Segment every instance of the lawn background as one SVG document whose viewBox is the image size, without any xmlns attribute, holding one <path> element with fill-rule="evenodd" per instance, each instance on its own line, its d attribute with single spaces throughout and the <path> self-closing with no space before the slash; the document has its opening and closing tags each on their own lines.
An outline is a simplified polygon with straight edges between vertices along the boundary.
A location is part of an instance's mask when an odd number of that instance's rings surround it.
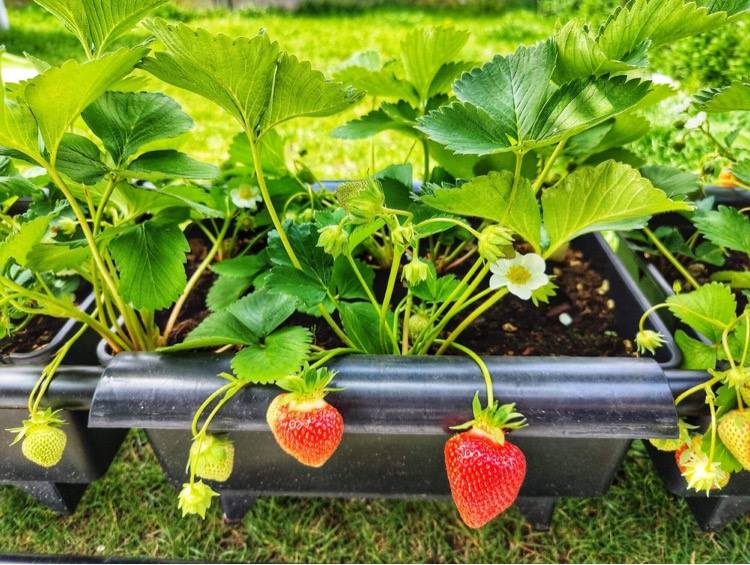
<svg viewBox="0 0 750 565">
<path fill-rule="evenodd" d="M 479 532 L 463 527 L 451 502 L 353 501 L 283 498 L 262 498 L 240 525 L 224 525 L 216 504 L 205 521 L 178 516 L 175 491 L 167 484 L 142 433 L 132 432 L 107 476 L 91 486 L 73 517 L 58 517 L 12 487 L 0 487 L 0 553 L 62 553 L 88 555 L 145 556 L 166 559 L 207 561 L 514 562 L 750 562 L 750 519 L 741 519 L 720 533 L 704 534 L 697 529 L 684 503 L 666 494 L 639 441 L 634 444 L 609 494 L 599 499 L 561 501 L 550 532 L 532 532 L 514 508 Z M 262 27 L 285 48 L 328 72 L 354 51 L 375 48 L 388 57 L 397 54 L 399 37 L 419 25 L 448 24 L 473 32 L 465 52 L 468 59 L 482 61 L 547 36 L 559 25 L 560 16 L 518 9 L 484 14 L 470 10 L 381 7 L 373 10 L 291 15 L 271 12 L 209 12 L 198 14 L 172 9 L 161 14 L 229 35 L 251 35 Z M 743 75 L 749 67 L 746 58 L 746 22 L 740 22 L 730 30 L 671 46 L 653 66 L 675 76 L 691 91 L 708 80 L 713 86 Z M 328 138 L 328 131 L 367 107 L 363 106 L 347 115 L 315 121 L 299 120 L 282 132 L 289 137 L 291 154 L 305 154 L 304 161 L 322 178 L 342 178 L 366 174 L 371 165 L 369 142 L 341 142 Z M 0 34 L 0 42 L 13 54 L 27 52 L 54 63 L 80 54 L 78 44 L 57 22 L 35 7 L 11 8 L 11 31 Z M 185 139 L 183 148 L 198 158 L 220 164 L 236 129 L 231 119 L 198 97 L 154 82 L 153 86 L 177 98 L 196 121 L 195 134 Z M 670 125 L 681 99 L 666 104 L 651 116 L 657 125 L 653 134 L 635 147 L 643 157 L 694 167 L 703 145 L 691 141 L 683 152 L 670 149 Z M 404 160 L 412 143 L 386 134 L 377 137 L 376 167 Z M 420 161 L 418 148 L 411 158 Z"/>
</svg>

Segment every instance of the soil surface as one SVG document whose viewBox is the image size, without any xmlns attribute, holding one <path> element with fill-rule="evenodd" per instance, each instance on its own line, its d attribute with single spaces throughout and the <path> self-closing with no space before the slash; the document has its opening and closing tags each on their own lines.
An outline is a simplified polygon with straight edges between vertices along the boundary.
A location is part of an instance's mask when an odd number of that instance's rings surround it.
<svg viewBox="0 0 750 565">
<path fill-rule="evenodd" d="M 730 251 L 723 266 L 719 267 L 705 263 L 699 262 L 690 263 L 686 267 L 690 273 L 699 283 L 703 284 L 711 282 L 711 275 L 716 272 L 726 270 L 739 271 L 750 270 L 750 263 L 746 255 L 742 253 L 734 251 Z M 670 262 L 662 256 L 653 256 L 647 253 L 643 253 L 645 259 L 654 263 L 660 272 L 671 285 L 678 280 L 687 291 L 693 289 L 685 282 L 684 278 Z M 738 305 L 738 313 L 742 312 L 748 303 L 747 297 L 742 293 L 741 289 L 733 289 Z"/>
<path fill-rule="evenodd" d="M 46 316 L 34 316 L 25 327 L 0 341 L 0 356 L 6 356 L 16 353 L 28 353 L 36 351 L 49 344 L 69 319 Z M 90 291 L 89 285 L 83 285 L 76 292 L 76 301 L 80 303 Z"/>
<path fill-rule="evenodd" d="M 168 339 L 168 345 L 172 345 L 183 341 L 187 334 L 200 324 L 210 313 L 205 303 L 206 297 L 216 277 L 210 268 L 205 270 L 183 307 L 176 323 Z M 209 251 L 209 247 L 205 239 L 198 237 L 189 238 L 190 250 L 187 257 L 187 266 L 186 270 L 188 281 Z M 162 330 L 166 325 L 172 308 L 157 313 L 155 317 L 157 323 Z"/>
<path fill-rule="evenodd" d="M 634 354 L 631 341 L 618 335 L 614 328 L 615 305 L 609 294 L 609 283 L 585 261 L 580 251 L 569 249 L 564 261 L 552 267 L 558 289 L 556 296 L 551 298 L 549 303 L 535 307 L 532 302 L 519 299 L 511 295 L 507 296 L 476 320 L 472 326 L 462 333 L 458 341 L 483 355 L 556 356 L 630 356 Z M 312 320 L 299 316 L 293 321 L 315 327 L 316 343 L 326 348 L 341 347 L 340 342 L 323 320 Z M 446 330 L 444 337 L 462 320 L 459 316 Z M 569 315 L 569 325 L 562 324 L 561 315 L 564 321 Z M 399 293 L 395 292 L 394 303 L 399 299 Z M 376 279 L 376 289 L 379 282 L 379 275 Z"/>
</svg>

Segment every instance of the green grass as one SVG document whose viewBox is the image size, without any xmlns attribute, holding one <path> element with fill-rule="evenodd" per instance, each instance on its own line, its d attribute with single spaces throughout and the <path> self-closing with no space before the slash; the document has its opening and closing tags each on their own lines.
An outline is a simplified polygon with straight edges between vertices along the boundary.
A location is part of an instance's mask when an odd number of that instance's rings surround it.
<svg viewBox="0 0 750 565">
<path fill-rule="evenodd" d="M 750 519 L 741 519 L 720 533 L 704 534 L 697 529 L 684 503 L 666 494 L 639 443 L 633 448 L 608 495 L 600 499 L 561 501 L 550 533 L 532 532 L 514 509 L 478 533 L 463 526 L 450 502 L 341 501 L 276 498 L 261 499 L 240 526 L 224 525 L 215 507 L 206 521 L 179 517 L 174 490 L 167 483 L 141 435 L 133 433 L 107 475 L 90 488 L 74 516 L 57 517 L 11 486 L 0 488 L 0 552 L 65 553 L 92 555 L 144 556 L 181 560 L 264 561 L 485 562 L 644 562 L 750 562 Z M 285 47 L 326 71 L 358 49 L 379 48 L 388 56 L 396 53 L 400 36 L 417 25 L 452 24 L 473 32 L 465 54 L 478 61 L 547 36 L 555 27 L 555 19 L 520 10 L 484 15 L 445 10 L 383 8 L 362 13 L 309 15 L 211 13 L 189 17 L 192 24 L 233 35 L 252 35 L 262 26 Z M 319 176 L 331 178 L 361 175 L 370 168 L 368 142 L 334 142 L 326 133 L 356 112 L 320 121 L 301 121 L 286 130 L 294 154 L 307 150 L 305 160 Z M 78 43 L 54 21 L 36 8 L 11 10 L 12 31 L 0 34 L 0 42 L 16 55 L 26 51 L 52 62 L 79 55 Z M 185 148 L 198 157 L 220 164 L 236 129 L 230 119 L 213 106 L 192 95 L 153 83 L 176 97 L 197 122 L 194 135 L 185 140 Z M 672 116 L 665 112 L 659 134 L 639 144 L 644 154 L 678 161 L 687 153 L 670 152 L 667 131 Z M 404 158 L 411 143 L 395 136 L 379 136 L 376 153 L 378 167 Z"/>
<path fill-rule="evenodd" d="M 57 517 L 11 486 L 0 489 L 0 552 L 65 553 L 93 555 L 141 556 L 180 560 L 319 562 L 684 562 L 748 562 L 750 558 L 750 530 L 747 520 L 740 520 L 720 533 L 704 534 L 697 529 L 683 502 L 666 494 L 639 442 L 634 446 L 607 496 L 597 499 L 566 499 L 560 503 L 550 532 L 532 532 L 514 508 L 478 532 L 464 527 L 450 502 L 426 502 L 261 498 L 240 525 L 225 525 L 215 504 L 205 520 L 179 517 L 174 489 L 167 484 L 149 446 L 135 433 L 131 435 L 108 474 L 89 489 L 76 513 L 69 517 Z"/>
</svg>

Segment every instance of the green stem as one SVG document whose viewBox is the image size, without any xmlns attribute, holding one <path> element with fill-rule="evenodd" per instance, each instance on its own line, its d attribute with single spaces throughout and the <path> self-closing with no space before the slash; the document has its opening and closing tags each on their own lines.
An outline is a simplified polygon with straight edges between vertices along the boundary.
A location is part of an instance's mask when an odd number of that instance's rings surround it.
<svg viewBox="0 0 750 565">
<path fill-rule="evenodd" d="M 387 284 L 385 293 L 381 307 L 380 314 L 381 333 L 383 330 L 383 326 L 386 325 L 387 315 L 397 278 L 403 253 L 402 251 L 396 249 L 392 262 Z"/>
<path fill-rule="evenodd" d="M 482 373 L 485 382 L 487 398 L 487 406 L 491 408 L 494 404 L 494 393 L 492 379 L 491 375 L 484 361 L 479 355 L 469 348 L 458 343 L 448 343 L 447 340 L 436 340 L 436 342 L 448 346 L 448 345 L 464 353 L 472 359 L 479 367 Z"/>
<path fill-rule="evenodd" d="M 273 225 L 278 233 L 280 240 L 290 260 L 295 268 L 302 270 L 302 266 L 295 253 L 291 245 L 271 199 L 262 168 L 260 150 L 254 135 L 248 130 L 245 131 L 249 142 L 254 163 L 256 177 L 263 200 L 267 209 Z"/>
<path fill-rule="evenodd" d="M 553 166 L 566 144 L 568 138 L 562 138 L 547 161 L 542 171 L 536 180 L 532 188 L 533 192 L 536 194 L 541 188 Z"/>
<path fill-rule="evenodd" d="M 200 406 L 195 413 L 192 422 L 191 429 L 193 437 L 198 436 L 198 425 L 201 415 L 214 400 L 228 390 L 236 386 L 236 381 L 231 381 L 231 382 L 224 384 L 208 396 Z"/>
<path fill-rule="evenodd" d="M 508 293 L 507 288 L 499 288 L 492 296 L 486 300 L 470 314 L 450 333 L 448 337 L 437 351 L 437 355 L 443 354 L 447 348 L 467 328 L 482 314 L 490 308 Z"/>
<path fill-rule="evenodd" d="M 430 177 L 430 158 L 428 141 L 425 137 L 421 141 L 423 149 L 424 158 L 423 179 L 424 182 L 428 182 Z"/>
<path fill-rule="evenodd" d="M 664 257 L 668 259 L 669 261 L 685 279 L 688 284 L 692 285 L 694 289 L 700 288 L 700 284 L 682 265 L 667 248 L 649 228 L 645 227 L 643 229 L 644 233 Z"/>
<path fill-rule="evenodd" d="M 205 258 L 201 262 L 192 275 L 181 295 L 173 307 L 166 325 L 161 337 L 161 343 L 165 345 L 188 298 L 205 271 L 211 263 L 222 245 L 225 236 L 231 223 L 229 219 L 225 219 L 224 223 L 217 237 Z"/>
<path fill-rule="evenodd" d="M 409 325 L 411 313 L 412 301 L 412 297 L 411 288 L 407 288 L 406 304 L 404 314 L 402 332 L 402 339 L 401 354 L 406 355 L 409 350 Z"/>
<path fill-rule="evenodd" d="M 440 217 L 438 218 L 431 218 L 418 223 L 415 227 L 417 229 L 424 226 L 435 223 L 439 223 L 443 224 L 448 223 L 454 225 L 463 229 L 467 231 L 472 235 L 477 238 L 481 237 L 481 233 L 466 223 L 462 221 L 452 218 L 444 218 Z"/>
</svg>

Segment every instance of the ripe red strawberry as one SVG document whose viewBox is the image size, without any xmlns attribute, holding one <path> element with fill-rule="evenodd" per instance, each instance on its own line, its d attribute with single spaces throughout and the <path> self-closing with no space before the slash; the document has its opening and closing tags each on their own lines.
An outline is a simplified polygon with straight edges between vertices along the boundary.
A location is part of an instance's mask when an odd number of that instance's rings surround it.
<svg viewBox="0 0 750 565">
<path fill-rule="evenodd" d="M 474 420 L 456 428 L 469 430 L 449 438 L 444 450 L 446 469 L 453 499 L 464 522 L 471 528 L 480 528 L 511 506 L 517 497 L 526 473 L 526 460 L 522 450 L 505 439 L 504 430 L 521 427 L 526 423 L 520 414 L 514 412 L 514 404 L 500 406 L 496 403 L 485 409 L 480 407 L 478 396 L 474 396 Z"/>
<path fill-rule="evenodd" d="M 337 409 L 324 400 L 324 395 L 334 389 L 326 388 L 335 374 L 324 368 L 316 370 L 305 369 L 300 376 L 291 377 L 277 383 L 281 387 L 291 392 L 279 394 L 271 403 L 267 412 L 267 421 L 278 444 L 287 453 L 303 464 L 314 467 L 320 467 L 332 456 L 341 441 L 343 434 L 343 418 Z"/>
</svg>

